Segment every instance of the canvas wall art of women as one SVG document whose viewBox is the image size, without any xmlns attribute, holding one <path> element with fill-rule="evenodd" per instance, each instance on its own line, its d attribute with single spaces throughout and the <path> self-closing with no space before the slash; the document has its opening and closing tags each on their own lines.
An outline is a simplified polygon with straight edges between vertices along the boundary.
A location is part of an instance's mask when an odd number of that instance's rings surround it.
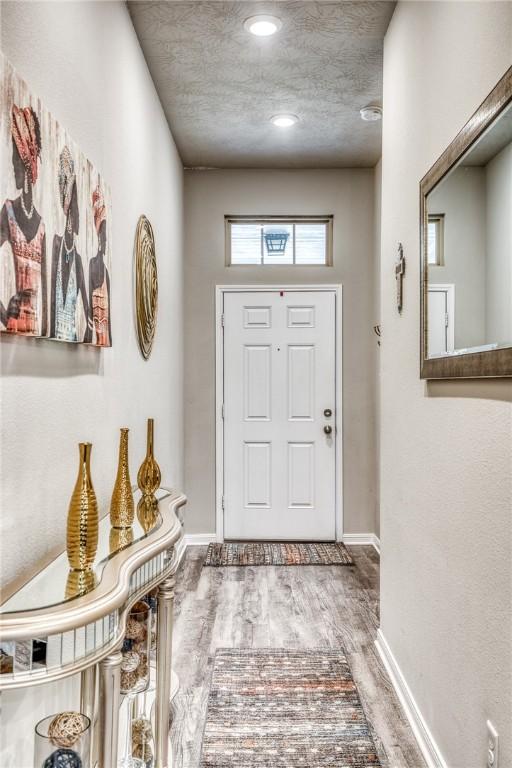
<svg viewBox="0 0 512 768">
<path fill-rule="evenodd" d="M 92 326 L 93 336 L 91 341 L 98 346 L 111 346 L 112 341 L 111 332 L 110 297 L 110 277 L 105 261 L 105 256 L 107 244 L 107 212 L 103 192 L 98 184 L 92 194 L 92 202 L 94 225 L 98 241 L 98 249 L 96 255 L 89 261 L 89 296 L 90 300 L 89 315 L 89 322 Z"/>
<path fill-rule="evenodd" d="M 86 291 L 83 264 L 77 246 L 77 238 L 80 226 L 80 219 L 75 164 L 68 147 L 65 146 L 60 154 L 58 176 L 59 199 L 65 216 L 65 226 L 63 235 L 54 235 L 52 253 L 51 286 L 50 304 L 51 308 L 50 336 L 55 339 L 73 342 L 90 341 L 91 333 L 89 322 L 89 304 Z M 85 330 L 79 339 L 79 330 L 83 326 Z M 82 313 L 84 323 L 80 321 L 79 313 Z"/>
<path fill-rule="evenodd" d="M 8 298 L 7 306 L 0 300 L 0 320 L 4 329 L 12 333 L 35 336 L 45 336 L 47 332 L 46 240 L 44 221 L 34 204 L 33 189 L 38 177 L 41 148 L 41 134 L 39 120 L 33 109 L 29 106 L 23 107 L 13 104 L 11 111 L 12 161 L 16 189 L 21 193 L 14 199 L 6 199 L 0 212 L 0 247 L 5 244 L 10 245 L 14 274 L 14 294 Z"/>
<path fill-rule="evenodd" d="M 43 337 L 74 343 L 86 343 L 99 349 L 111 346 L 112 210 L 110 190 L 103 176 L 60 123 L 55 119 L 0 51 L 0 338 L 11 345 L 14 338 Z M 38 344 L 28 346 L 34 356 L 40 355 Z"/>
</svg>

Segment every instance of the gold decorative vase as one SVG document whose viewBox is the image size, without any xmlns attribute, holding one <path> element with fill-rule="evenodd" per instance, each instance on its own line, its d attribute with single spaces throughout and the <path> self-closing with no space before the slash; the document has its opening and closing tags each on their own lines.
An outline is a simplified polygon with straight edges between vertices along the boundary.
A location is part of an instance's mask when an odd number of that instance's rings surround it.
<svg viewBox="0 0 512 768">
<path fill-rule="evenodd" d="M 112 495 L 110 509 L 110 519 L 112 527 L 121 528 L 128 528 L 132 525 L 134 518 L 134 502 L 129 471 L 128 454 L 128 428 L 121 428 L 120 433 L 119 456 L 117 475 Z"/>
<path fill-rule="evenodd" d="M 137 518 L 142 528 L 146 534 L 153 529 L 158 518 L 158 501 L 154 495 L 143 495 L 137 505 Z"/>
<path fill-rule="evenodd" d="M 65 599 L 69 599 L 74 597 L 81 596 L 86 594 L 94 589 L 97 584 L 97 578 L 94 570 L 90 569 L 80 571 L 71 569 L 68 574 L 65 591 Z"/>
<path fill-rule="evenodd" d="M 76 483 L 69 505 L 67 523 L 67 554 L 70 567 L 75 570 L 83 571 L 91 568 L 95 557 L 98 543 L 98 509 L 96 497 L 91 478 L 90 469 L 91 443 L 79 443 L 79 468 Z"/>
<path fill-rule="evenodd" d="M 109 552 L 112 554 L 123 549 L 134 541 L 134 536 L 133 527 L 112 527 L 109 536 Z"/>
<path fill-rule="evenodd" d="M 138 486 L 144 496 L 150 496 L 154 494 L 160 486 L 161 478 L 161 474 L 159 466 L 154 458 L 153 451 L 154 421 L 151 417 L 147 422 L 147 450 L 145 459 L 139 469 L 137 479 Z"/>
</svg>

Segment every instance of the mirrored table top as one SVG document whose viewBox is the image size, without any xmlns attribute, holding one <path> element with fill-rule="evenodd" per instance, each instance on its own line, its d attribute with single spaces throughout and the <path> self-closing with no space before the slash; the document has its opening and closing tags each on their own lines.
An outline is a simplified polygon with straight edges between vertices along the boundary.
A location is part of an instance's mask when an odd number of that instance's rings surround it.
<svg viewBox="0 0 512 768">
<path fill-rule="evenodd" d="M 34 611 L 68 602 L 90 592 L 100 583 L 105 566 L 116 553 L 145 538 L 161 526 L 163 521 L 157 504 L 172 495 L 172 490 L 160 488 L 152 499 L 144 499 L 138 490 L 134 493 L 135 515 L 132 528 L 112 528 L 108 513 L 98 523 L 98 546 L 94 563 L 90 571 L 70 571 L 66 550 L 64 551 L 26 583 L 0 606 L 0 615 L 29 611 Z"/>
</svg>

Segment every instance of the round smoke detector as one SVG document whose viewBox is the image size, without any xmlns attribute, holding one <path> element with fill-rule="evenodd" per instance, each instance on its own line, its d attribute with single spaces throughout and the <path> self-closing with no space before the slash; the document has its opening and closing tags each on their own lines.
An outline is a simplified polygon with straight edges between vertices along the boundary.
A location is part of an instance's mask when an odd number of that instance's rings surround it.
<svg viewBox="0 0 512 768">
<path fill-rule="evenodd" d="M 360 110 L 360 115 L 363 121 L 372 122 L 379 121 L 382 117 L 382 107 L 375 105 L 368 105 Z"/>
</svg>

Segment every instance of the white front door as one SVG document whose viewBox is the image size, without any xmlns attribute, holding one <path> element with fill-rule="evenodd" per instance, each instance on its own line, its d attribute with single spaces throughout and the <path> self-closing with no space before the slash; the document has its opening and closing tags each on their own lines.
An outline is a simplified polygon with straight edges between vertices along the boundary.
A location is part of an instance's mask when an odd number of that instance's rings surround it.
<svg viewBox="0 0 512 768">
<path fill-rule="evenodd" d="M 336 291 L 327 289 L 323 291 L 279 291 L 224 293 L 224 535 L 225 539 L 322 541 L 335 539 L 336 447 Z"/>
</svg>

